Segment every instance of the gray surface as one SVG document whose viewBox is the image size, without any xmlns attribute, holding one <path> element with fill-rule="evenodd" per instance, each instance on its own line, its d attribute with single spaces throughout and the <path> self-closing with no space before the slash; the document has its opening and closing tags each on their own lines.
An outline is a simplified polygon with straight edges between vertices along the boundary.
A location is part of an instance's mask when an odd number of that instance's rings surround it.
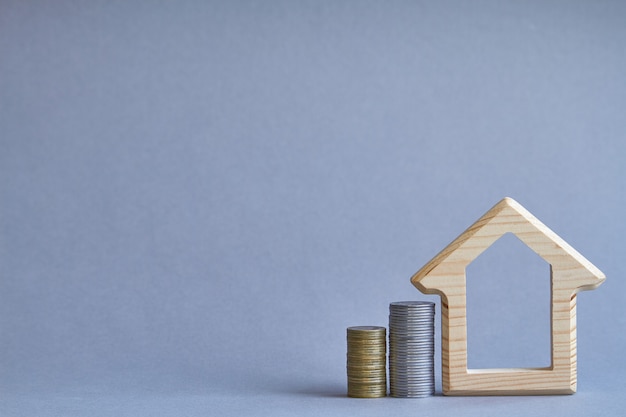
<svg viewBox="0 0 626 417">
<path fill-rule="evenodd" d="M 626 5 L 620 1 L 334 2 L 83 2 L 0 1 L 0 416 L 390 415 L 571 415 L 616 414 L 624 408 L 624 221 L 626 106 Z M 607 282 L 596 291 L 580 294 L 578 306 L 579 393 L 568 397 L 384 399 L 370 401 L 345 398 L 345 328 L 354 325 L 387 325 L 388 302 L 411 299 L 439 301 L 412 288 L 408 278 L 436 253 L 506 194 L 515 198 L 608 275 Z M 525 279 L 544 287 L 545 281 L 529 278 L 542 262 L 507 245 L 468 272 L 513 286 L 473 289 L 472 316 L 497 319 L 470 329 L 470 360 L 479 367 L 495 363 L 538 364 L 546 360 L 546 295 L 518 284 Z M 515 340 L 513 329 L 535 329 Z M 506 293 L 516 297 L 511 303 L 501 303 Z"/>
</svg>

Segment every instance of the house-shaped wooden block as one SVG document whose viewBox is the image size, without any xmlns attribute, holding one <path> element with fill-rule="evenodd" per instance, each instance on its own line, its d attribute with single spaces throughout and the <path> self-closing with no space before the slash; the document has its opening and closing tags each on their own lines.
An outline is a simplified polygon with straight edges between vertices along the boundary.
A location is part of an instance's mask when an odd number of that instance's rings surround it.
<svg viewBox="0 0 626 417">
<path fill-rule="evenodd" d="M 442 345 L 442 382 L 444 395 L 516 395 L 571 394 L 576 391 L 577 378 L 576 357 L 576 295 L 579 291 L 595 289 L 605 280 L 604 274 L 562 239 L 513 199 L 504 198 L 437 255 L 412 277 L 411 281 L 423 293 L 441 295 Z M 467 369 L 466 267 L 497 240 L 507 232 L 512 233 L 541 257 L 550 264 L 551 278 L 551 366 L 544 368 L 501 369 Z"/>
</svg>

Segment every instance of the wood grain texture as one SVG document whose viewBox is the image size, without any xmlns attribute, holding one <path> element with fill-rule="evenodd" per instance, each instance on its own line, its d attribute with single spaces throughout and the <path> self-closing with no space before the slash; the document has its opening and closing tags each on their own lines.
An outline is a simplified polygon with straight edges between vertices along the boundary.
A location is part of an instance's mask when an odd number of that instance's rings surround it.
<svg viewBox="0 0 626 417">
<path fill-rule="evenodd" d="M 571 394 L 576 391 L 576 295 L 579 291 L 595 289 L 605 280 L 604 274 L 573 248 L 513 199 L 507 197 L 503 199 L 438 254 L 411 278 L 412 283 L 423 293 L 440 295 L 442 308 L 442 370 L 443 394 L 448 395 L 526 395 Z M 551 265 L 551 366 L 546 368 L 502 369 L 467 369 L 466 267 L 497 240 L 508 232 L 513 233 L 530 248 Z"/>
</svg>

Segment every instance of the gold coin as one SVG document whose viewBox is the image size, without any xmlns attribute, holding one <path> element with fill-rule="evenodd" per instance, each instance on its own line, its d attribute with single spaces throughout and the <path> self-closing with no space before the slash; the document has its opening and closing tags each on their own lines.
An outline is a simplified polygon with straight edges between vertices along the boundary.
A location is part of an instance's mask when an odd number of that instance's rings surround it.
<svg viewBox="0 0 626 417">
<path fill-rule="evenodd" d="M 379 346 L 382 347 L 386 347 L 386 343 L 387 342 L 378 340 L 362 341 L 357 341 L 348 339 L 347 341 L 347 345 L 349 346 L 358 347 L 375 347 Z"/>
<path fill-rule="evenodd" d="M 346 380 L 350 383 L 365 384 L 385 384 L 387 380 L 385 373 L 377 376 L 356 376 L 348 375 Z"/>
<path fill-rule="evenodd" d="M 382 326 L 353 326 L 347 328 L 348 332 L 359 333 L 363 333 L 382 332 L 386 332 L 386 328 Z"/>
<path fill-rule="evenodd" d="M 349 377 L 386 377 L 386 370 L 384 369 L 380 370 L 362 371 L 356 371 L 349 369 L 348 368 L 347 373 Z"/>
<path fill-rule="evenodd" d="M 384 339 L 386 336 L 386 332 L 369 333 L 357 332 L 352 332 L 348 331 L 345 336 L 350 339 L 361 340 L 370 340 L 375 339 L 373 340 Z"/>
<path fill-rule="evenodd" d="M 348 354 L 354 356 L 359 356 L 380 355 L 385 355 L 387 351 L 383 348 L 368 348 L 366 349 L 348 349 Z"/>
<path fill-rule="evenodd" d="M 350 362 L 346 363 L 346 367 L 347 369 L 356 370 L 368 371 L 377 370 L 385 370 L 386 368 L 386 363 L 381 361 L 380 363 L 370 364 L 371 363 L 365 364 L 364 364 L 357 362 Z"/>
<path fill-rule="evenodd" d="M 387 394 L 387 389 L 386 384 L 348 384 L 348 396 L 352 397 L 361 398 L 374 398 L 385 397 Z"/>
<path fill-rule="evenodd" d="M 368 359 L 356 360 L 353 358 L 348 358 L 347 363 L 346 361 L 347 366 L 370 366 L 375 367 L 379 366 L 381 367 L 385 365 L 386 363 L 384 356 L 383 358 L 377 359 Z"/>
<path fill-rule="evenodd" d="M 384 363 L 387 361 L 385 355 L 360 356 L 349 355 L 347 358 L 347 363 L 356 365 L 360 364 L 365 365 L 374 365 Z"/>
<path fill-rule="evenodd" d="M 384 338 L 386 335 L 386 328 L 382 327 L 370 326 L 359 326 L 348 328 L 346 333 L 348 338 L 362 339 L 368 339 L 375 338 L 373 339 Z"/>
<path fill-rule="evenodd" d="M 387 339 L 385 335 L 381 335 L 376 337 L 357 337 L 349 335 L 346 338 L 347 341 L 359 342 L 368 343 L 372 343 L 383 342 Z"/>
</svg>

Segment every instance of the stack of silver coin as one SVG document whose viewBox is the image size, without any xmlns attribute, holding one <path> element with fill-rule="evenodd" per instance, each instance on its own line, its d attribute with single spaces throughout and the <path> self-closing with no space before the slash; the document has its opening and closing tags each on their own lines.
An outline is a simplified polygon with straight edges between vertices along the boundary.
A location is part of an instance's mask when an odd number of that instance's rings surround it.
<svg viewBox="0 0 626 417">
<path fill-rule="evenodd" d="M 356 326 L 347 329 L 347 362 L 348 396 L 360 398 L 372 398 L 383 397 L 387 395 L 386 365 L 386 328 L 377 326 Z"/>
<path fill-rule="evenodd" d="M 434 320 L 435 306 L 433 302 L 415 301 L 390 303 L 389 328 L 389 371 L 390 395 L 394 397 L 426 397 L 434 394 Z"/>
</svg>

